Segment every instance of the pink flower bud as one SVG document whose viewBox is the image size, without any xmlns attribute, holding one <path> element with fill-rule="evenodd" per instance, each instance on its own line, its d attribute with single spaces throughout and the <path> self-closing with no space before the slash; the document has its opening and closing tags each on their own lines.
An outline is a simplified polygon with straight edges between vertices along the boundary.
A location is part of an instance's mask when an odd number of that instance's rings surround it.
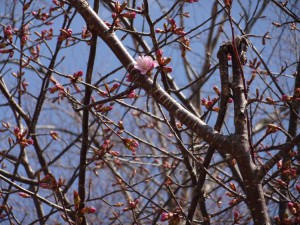
<svg viewBox="0 0 300 225">
<path fill-rule="evenodd" d="M 238 220 L 239 216 L 239 212 L 238 211 L 234 211 L 234 219 L 235 221 Z"/>
<path fill-rule="evenodd" d="M 284 102 L 286 102 L 290 100 L 290 96 L 289 96 L 285 94 L 281 96 L 283 97 L 280 99 Z"/>
<path fill-rule="evenodd" d="M 172 67 L 170 67 L 164 66 L 162 70 L 163 70 L 163 72 L 167 73 L 171 73 L 173 71 Z"/>
<path fill-rule="evenodd" d="M 10 51 L 9 54 L 9 58 L 12 58 L 14 55 L 14 51 Z"/>
<path fill-rule="evenodd" d="M 96 208 L 92 207 L 89 207 L 89 213 L 96 213 Z"/>
<path fill-rule="evenodd" d="M 83 70 L 82 72 L 81 70 L 77 72 L 77 76 L 82 76 L 83 74 Z"/>
<path fill-rule="evenodd" d="M 159 28 L 155 29 L 155 32 L 158 33 L 164 33 L 164 30 L 163 30 Z"/>
<path fill-rule="evenodd" d="M 33 145 L 34 143 L 35 142 L 31 139 L 28 139 L 27 142 L 28 145 Z"/>
<path fill-rule="evenodd" d="M 120 84 L 118 83 L 114 83 L 116 84 L 113 84 L 112 88 L 110 88 L 109 92 L 113 92 L 114 91 L 120 87 Z"/>
<path fill-rule="evenodd" d="M 139 97 L 135 94 L 135 90 L 132 90 L 128 95 L 127 97 L 130 99 L 133 99 Z"/>
<path fill-rule="evenodd" d="M 94 213 L 96 212 L 96 208 L 92 207 L 86 207 L 82 209 L 81 212 L 81 213 L 85 214 L 89 214 Z"/>
<path fill-rule="evenodd" d="M 15 135 L 16 134 L 20 133 L 20 131 L 19 127 L 15 127 L 14 130 Z"/>
<path fill-rule="evenodd" d="M 20 192 L 18 193 L 20 197 L 21 196 L 23 198 L 28 198 L 32 197 L 28 194 L 24 192 Z"/>
<path fill-rule="evenodd" d="M 127 78 L 126 81 L 128 82 L 132 82 L 133 80 L 132 81 L 132 76 L 129 74 L 127 74 L 126 77 Z"/>
<path fill-rule="evenodd" d="M 117 18 L 117 14 L 116 13 L 112 13 L 112 17 L 113 19 Z"/>
</svg>

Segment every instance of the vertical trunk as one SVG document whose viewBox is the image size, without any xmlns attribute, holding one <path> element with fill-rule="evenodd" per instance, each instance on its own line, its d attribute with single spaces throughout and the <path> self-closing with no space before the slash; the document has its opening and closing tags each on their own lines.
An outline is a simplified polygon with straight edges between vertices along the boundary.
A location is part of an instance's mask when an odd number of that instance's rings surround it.
<svg viewBox="0 0 300 225">
<path fill-rule="evenodd" d="M 247 96 L 245 80 L 243 72 L 243 66 L 246 62 L 246 54 L 248 43 L 244 37 L 237 37 L 232 41 L 234 42 L 228 44 L 229 50 L 232 56 L 232 75 L 233 77 L 232 88 L 234 100 L 234 114 L 235 138 L 234 145 L 235 147 L 233 156 L 235 157 L 243 179 L 244 181 L 244 188 L 247 197 L 246 202 L 253 219 L 255 225 L 261 225 L 270 224 L 270 222 L 264 197 L 261 180 L 257 179 L 256 167 L 252 161 L 250 155 L 251 151 L 251 142 L 249 133 L 250 131 L 249 126 L 249 122 L 246 105 L 247 101 Z"/>
</svg>

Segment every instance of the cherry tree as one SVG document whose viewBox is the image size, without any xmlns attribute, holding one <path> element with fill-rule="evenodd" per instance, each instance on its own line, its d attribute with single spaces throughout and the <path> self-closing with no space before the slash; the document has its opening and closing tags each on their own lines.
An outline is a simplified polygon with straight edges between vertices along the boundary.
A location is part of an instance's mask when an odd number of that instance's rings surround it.
<svg viewBox="0 0 300 225">
<path fill-rule="evenodd" d="M 156 0 L 98 1 L 76 0 L 15 0 L 5 2 L 0 10 L 1 25 L 0 47 L 1 145 L 1 167 L 0 171 L 1 191 L 0 220 L 6 224 L 196 224 L 300 224 L 299 135 L 300 80 L 299 31 L 300 14 L 298 0 L 280 2 L 275 0 L 255 1 Z"/>
</svg>

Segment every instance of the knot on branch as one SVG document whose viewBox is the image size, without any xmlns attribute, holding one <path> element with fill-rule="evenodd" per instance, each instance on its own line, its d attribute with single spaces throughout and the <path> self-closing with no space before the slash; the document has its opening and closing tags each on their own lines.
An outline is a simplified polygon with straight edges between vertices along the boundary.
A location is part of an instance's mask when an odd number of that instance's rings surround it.
<svg viewBox="0 0 300 225">
<path fill-rule="evenodd" d="M 89 5 L 88 1 L 84 0 L 81 0 L 77 2 L 79 8 L 80 7 L 84 9 L 89 7 Z M 75 1 L 74 3 L 76 3 Z"/>
<path fill-rule="evenodd" d="M 241 36 L 236 36 L 234 41 L 237 49 L 240 60 L 243 65 L 245 64 L 247 60 L 246 55 L 247 50 L 250 45 L 250 43 L 248 39 L 247 39 L 245 35 Z M 227 59 L 227 55 L 230 54 L 228 55 L 234 56 L 234 49 L 232 41 L 229 41 L 227 42 L 221 46 L 217 54 L 217 56 L 221 62 L 221 59 Z"/>
<path fill-rule="evenodd" d="M 235 42 L 239 56 L 241 64 L 244 65 L 246 64 L 247 60 L 246 53 L 248 48 L 250 44 L 248 40 L 245 36 L 236 36 L 235 41 Z"/>
</svg>

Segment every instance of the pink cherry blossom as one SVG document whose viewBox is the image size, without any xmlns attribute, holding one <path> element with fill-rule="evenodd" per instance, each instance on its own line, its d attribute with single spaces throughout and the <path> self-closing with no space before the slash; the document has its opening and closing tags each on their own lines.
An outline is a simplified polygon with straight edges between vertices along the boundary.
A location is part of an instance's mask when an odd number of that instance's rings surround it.
<svg viewBox="0 0 300 225">
<path fill-rule="evenodd" d="M 156 67 L 158 66 L 158 64 L 156 60 L 154 60 L 149 56 L 139 56 L 138 59 L 137 59 L 134 67 L 140 71 L 142 73 L 140 74 L 145 74 L 149 71 L 150 71 Z"/>
</svg>

